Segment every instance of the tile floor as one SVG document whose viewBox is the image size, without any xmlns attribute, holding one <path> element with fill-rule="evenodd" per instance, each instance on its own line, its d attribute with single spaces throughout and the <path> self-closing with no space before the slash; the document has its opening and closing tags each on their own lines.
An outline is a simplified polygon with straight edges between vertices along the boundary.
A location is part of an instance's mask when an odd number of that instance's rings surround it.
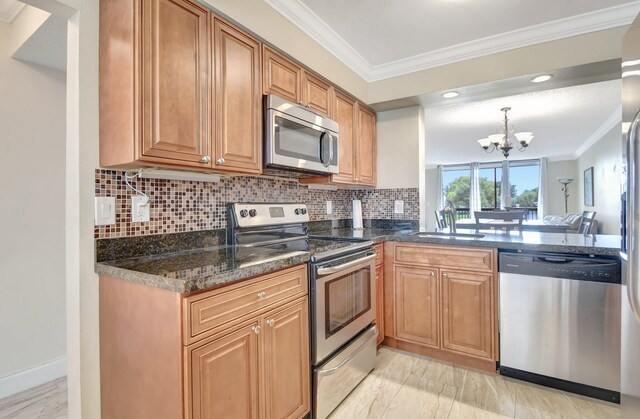
<svg viewBox="0 0 640 419">
<path fill-rule="evenodd" d="M 356 419 L 383 418 L 387 419 L 440 418 L 489 419 L 498 418 L 520 418 L 607 419 L 620 417 L 619 406 L 511 379 L 459 367 L 420 356 L 383 347 L 379 352 L 377 368 L 352 392 L 330 417 L 330 419 Z M 0 400 L 0 418 L 67 418 L 67 403 L 66 378 L 62 378 L 29 390 Z"/>
<path fill-rule="evenodd" d="M 0 400 L 0 418 L 31 419 L 37 419 L 41 418 L 52 419 L 67 418 L 67 385 L 66 376 L 58 379 Z"/>
<path fill-rule="evenodd" d="M 512 379 L 458 367 L 417 355 L 382 347 L 379 352 L 377 368 L 355 389 L 331 415 L 330 419 L 390 418 L 397 419 L 426 418 L 474 418 L 478 419 L 507 418 L 526 418 L 607 419 L 620 417 L 619 408 L 615 405 Z"/>
</svg>

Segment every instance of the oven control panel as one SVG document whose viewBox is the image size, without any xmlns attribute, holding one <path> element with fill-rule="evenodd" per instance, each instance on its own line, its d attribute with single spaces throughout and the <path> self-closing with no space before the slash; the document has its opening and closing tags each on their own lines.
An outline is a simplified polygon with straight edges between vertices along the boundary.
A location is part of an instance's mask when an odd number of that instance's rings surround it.
<svg viewBox="0 0 640 419">
<path fill-rule="evenodd" d="M 235 203 L 230 205 L 230 209 L 233 213 L 233 217 L 237 227 L 253 227 L 288 224 L 308 222 L 309 216 L 307 208 L 305 204 L 295 203 L 289 203 L 285 204 L 277 203 L 273 204 L 269 203 Z"/>
</svg>

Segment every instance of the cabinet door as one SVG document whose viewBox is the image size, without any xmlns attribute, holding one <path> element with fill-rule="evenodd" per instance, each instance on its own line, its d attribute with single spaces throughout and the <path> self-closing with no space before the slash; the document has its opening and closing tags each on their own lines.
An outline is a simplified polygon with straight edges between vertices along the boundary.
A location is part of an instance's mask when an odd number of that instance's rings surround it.
<svg viewBox="0 0 640 419">
<path fill-rule="evenodd" d="M 356 153 L 357 157 L 356 174 L 356 180 L 358 184 L 376 186 L 377 177 L 376 121 L 375 114 L 361 106 L 357 106 L 357 120 L 358 124 Z"/>
<path fill-rule="evenodd" d="M 245 172 L 256 173 L 261 172 L 261 100 L 260 77 L 260 44 L 254 39 L 216 18 L 214 22 L 215 81 L 215 144 L 214 167 L 221 170 L 226 169 Z"/>
<path fill-rule="evenodd" d="M 240 329 L 188 352 L 188 372 L 190 376 L 188 381 L 191 402 L 190 417 L 195 418 L 259 418 L 259 385 L 258 362 L 259 358 L 258 345 L 258 320 Z"/>
<path fill-rule="evenodd" d="M 285 418 L 296 418 L 304 416 L 310 409 L 310 355 L 309 348 L 308 299 L 306 298 L 280 311 L 275 310 L 263 316 L 264 333 L 265 407 L 266 418 L 280 419 Z"/>
<path fill-rule="evenodd" d="M 297 103 L 302 103 L 301 85 L 302 75 L 302 68 L 269 48 L 265 46 L 263 49 L 263 58 L 264 62 L 263 77 L 264 92 L 273 94 Z"/>
<path fill-rule="evenodd" d="M 377 340 L 377 344 L 381 344 L 384 339 L 384 280 L 383 265 L 378 265 L 375 270 L 376 276 L 376 323 L 378 328 L 379 334 Z"/>
<path fill-rule="evenodd" d="M 395 332 L 396 338 L 437 348 L 439 344 L 439 326 L 438 316 L 439 312 L 437 270 L 435 269 L 395 266 L 394 270 L 395 298 Z"/>
<path fill-rule="evenodd" d="M 493 291 L 493 275 L 484 273 L 468 273 L 449 270 L 442 270 L 441 275 L 442 283 L 441 287 L 442 293 L 443 318 L 442 325 L 443 330 L 442 345 L 445 349 L 486 358 L 493 358 L 493 319 L 494 307 L 492 295 Z"/>
<path fill-rule="evenodd" d="M 314 75 L 304 70 L 303 75 L 303 87 L 302 92 L 304 105 L 313 110 L 324 115 L 329 116 L 331 112 L 331 106 L 333 94 L 333 87 Z"/>
<path fill-rule="evenodd" d="M 341 92 L 336 91 L 335 96 L 334 111 L 335 119 L 339 126 L 339 174 L 333 175 L 332 180 L 339 183 L 347 183 L 351 184 L 355 183 L 354 149 L 355 133 L 356 104 L 354 100 Z"/>
<path fill-rule="evenodd" d="M 140 66 L 142 103 L 140 159 L 147 161 L 206 167 L 210 167 L 208 120 L 208 110 L 210 74 L 209 68 L 208 17 L 207 11 L 186 0 L 142 0 L 142 45 Z"/>
</svg>

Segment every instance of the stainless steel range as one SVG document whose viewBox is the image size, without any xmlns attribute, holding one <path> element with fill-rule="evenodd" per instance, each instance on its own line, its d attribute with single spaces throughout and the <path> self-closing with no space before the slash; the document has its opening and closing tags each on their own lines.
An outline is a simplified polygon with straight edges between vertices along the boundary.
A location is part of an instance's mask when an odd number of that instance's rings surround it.
<svg viewBox="0 0 640 419">
<path fill-rule="evenodd" d="M 259 204 L 235 203 L 228 205 L 228 243 L 233 244 L 237 260 L 272 260 L 289 256 L 297 252 L 310 252 L 309 273 L 311 348 L 310 374 L 313 374 L 313 394 L 314 418 L 325 419 L 375 366 L 377 330 L 375 326 L 375 252 L 371 241 L 308 239 L 308 226 L 309 216 L 305 204 Z"/>
</svg>

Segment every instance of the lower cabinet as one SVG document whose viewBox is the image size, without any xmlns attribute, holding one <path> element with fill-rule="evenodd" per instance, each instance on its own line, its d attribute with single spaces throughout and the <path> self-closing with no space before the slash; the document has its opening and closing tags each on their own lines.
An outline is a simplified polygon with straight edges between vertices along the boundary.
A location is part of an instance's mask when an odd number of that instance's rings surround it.
<svg viewBox="0 0 640 419">
<path fill-rule="evenodd" d="M 482 249 L 387 242 L 385 246 L 385 275 L 390 276 L 384 280 L 384 300 L 387 305 L 385 313 L 385 345 L 420 353 L 447 361 L 489 371 L 494 371 L 498 355 L 497 316 L 497 252 L 493 249 Z"/>
<path fill-rule="evenodd" d="M 442 299 L 442 309 L 443 317 L 442 324 L 443 348 L 471 355 L 488 358 L 492 358 L 492 338 L 493 324 L 492 285 L 493 275 L 489 274 L 462 272 L 444 269 L 441 273 Z"/>
<path fill-rule="evenodd" d="M 307 266 L 303 264 L 199 293 L 184 294 L 105 276 L 100 276 L 100 337 L 102 418 L 158 418 L 162 417 L 203 419 L 234 418 L 299 419 L 309 414 L 311 405 L 310 387 L 309 312 Z"/>
<path fill-rule="evenodd" d="M 308 314 L 308 301 L 306 297 L 284 308 L 271 311 L 237 328 L 225 335 L 187 348 L 188 380 L 187 399 L 192 401 L 188 415 L 192 418 L 300 418 L 310 409 L 310 380 Z"/>
<path fill-rule="evenodd" d="M 437 348 L 439 344 L 439 318 L 437 270 L 402 266 L 396 266 L 394 270 L 395 294 L 396 338 Z"/>
</svg>

